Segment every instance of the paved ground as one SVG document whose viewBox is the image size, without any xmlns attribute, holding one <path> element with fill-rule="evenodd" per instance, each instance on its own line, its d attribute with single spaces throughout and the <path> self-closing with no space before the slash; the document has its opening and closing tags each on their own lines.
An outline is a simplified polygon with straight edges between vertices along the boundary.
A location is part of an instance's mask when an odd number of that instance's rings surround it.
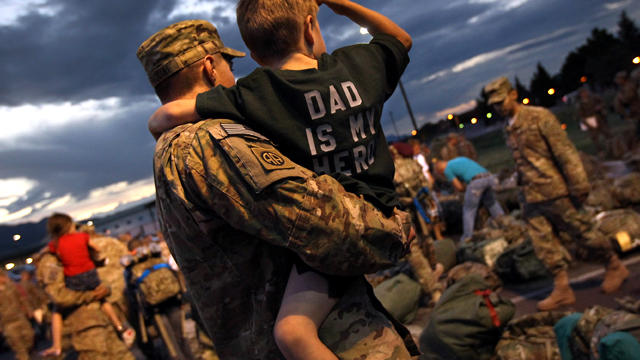
<svg viewBox="0 0 640 360">
<path fill-rule="evenodd" d="M 640 251 L 634 251 L 621 257 L 632 275 L 627 279 L 618 292 L 611 294 L 605 294 L 600 291 L 600 284 L 603 279 L 604 269 L 602 265 L 580 262 L 575 262 L 570 269 L 571 284 L 578 301 L 572 306 L 560 308 L 560 310 L 581 312 L 586 308 L 595 304 L 613 308 L 619 307 L 614 300 L 616 297 L 631 296 L 640 299 Z M 551 278 L 519 285 L 508 285 L 500 294 L 516 304 L 516 312 L 515 317 L 529 313 L 536 312 L 536 303 L 547 296 L 551 292 L 552 286 Z M 416 318 L 408 327 L 416 339 L 428 321 L 429 309 L 421 308 Z"/>
</svg>

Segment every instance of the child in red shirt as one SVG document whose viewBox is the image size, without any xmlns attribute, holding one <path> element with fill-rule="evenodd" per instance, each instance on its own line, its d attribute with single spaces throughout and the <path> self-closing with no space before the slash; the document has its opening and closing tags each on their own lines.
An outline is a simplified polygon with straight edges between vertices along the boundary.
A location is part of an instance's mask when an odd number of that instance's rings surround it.
<svg viewBox="0 0 640 360">
<path fill-rule="evenodd" d="M 55 213 L 48 219 L 47 230 L 52 239 L 49 245 L 49 251 L 57 255 L 62 263 L 66 287 L 72 290 L 81 291 L 91 291 L 101 285 L 95 265 L 91 258 L 89 249 L 98 250 L 91 242 L 88 233 L 76 232 L 76 226 L 71 217 L 65 214 Z M 42 355 L 59 355 L 61 351 L 62 315 L 56 311 L 52 317 L 52 330 L 53 346 L 42 352 Z M 124 327 L 110 303 L 105 301 L 101 307 L 118 331 L 124 337 L 134 336 L 133 329 Z"/>
</svg>

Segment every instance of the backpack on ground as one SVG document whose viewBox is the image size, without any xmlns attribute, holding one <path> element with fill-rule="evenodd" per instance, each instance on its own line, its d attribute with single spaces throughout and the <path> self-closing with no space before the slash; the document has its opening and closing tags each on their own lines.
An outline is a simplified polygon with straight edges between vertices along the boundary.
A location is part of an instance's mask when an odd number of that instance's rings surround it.
<svg viewBox="0 0 640 360">
<path fill-rule="evenodd" d="M 419 305 L 420 298 L 422 294 L 422 288 L 420 284 L 403 273 L 397 275 L 382 282 L 374 288 L 374 293 L 378 299 L 389 313 L 393 315 L 395 319 L 403 323 L 410 322 L 415 318 Z"/>
<path fill-rule="evenodd" d="M 504 327 L 514 315 L 515 307 L 510 301 L 502 298 L 490 289 L 490 285 L 481 277 L 476 275 L 469 275 L 461 279 L 445 290 L 432 312 L 430 320 L 420 337 L 420 346 L 425 359 L 440 359 L 444 360 L 459 359 L 471 359 L 475 360 L 490 359 L 493 355 L 495 346 L 501 336 Z"/>
<path fill-rule="evenodd" d="M 528 239 L 518 244 L 515 244 L 506 249 L 497 259 L 494 267 L 494 271 L 505 283 L 518 283 L 551 276 L 544 265 L 536 255 L 531 241 Z"/>
<path fill-rule="evenodd" d="M 181 287 L 178 279 L 175 273 L 163 259 L 158 257 L 153 257 L 134 265 L 131 270 L 132 275 L 132 279 L 142 292 L 145 302 L 152 306 L 163 302 L 181 293 Z"/>
<path fill-rule="evenodd" d="M 568 312 L 537 312 L 539 313 L 528 314 L 513 320 L 507 325 L 500 340 L 496 346 L 496 355 L 498 360 L 562 360 L 556 339 L 554 330 L 554 326 L 560 319 L 569 314 Z"/>
</svg>

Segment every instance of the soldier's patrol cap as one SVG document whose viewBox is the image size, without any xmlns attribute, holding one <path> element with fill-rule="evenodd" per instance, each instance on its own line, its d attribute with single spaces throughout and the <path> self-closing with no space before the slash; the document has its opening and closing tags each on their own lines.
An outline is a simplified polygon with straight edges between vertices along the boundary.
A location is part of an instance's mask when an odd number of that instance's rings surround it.
<svg viewBox="0 0 640 360">
<path fill-rule="evenodd" d="M 221 53 L 236 57 L 244 57 L 245 53 L 224 46 L 215 26 L 206 20 L 186 20 L 171 25 L 155 33 L 141 44 L 136 53 L 146 72 L 151 83 L 155 87 L 170 76 L 210 54 Z"/>
<path fill-rule="evenodd" d="M 505 77 L 500 77 L 493 80 L 483 88 L 488 98 L 488 104 L 491 105 L 503 102 L 506 98 L 509 93 L 513 88 L 509 80 Z"/>
</svg>

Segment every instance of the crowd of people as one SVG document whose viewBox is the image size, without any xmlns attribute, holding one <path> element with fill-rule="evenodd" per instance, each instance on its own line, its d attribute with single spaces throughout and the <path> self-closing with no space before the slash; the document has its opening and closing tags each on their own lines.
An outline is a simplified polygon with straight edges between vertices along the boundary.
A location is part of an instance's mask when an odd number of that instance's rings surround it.
<svg viewBox="0 0 640 360">
<path fill-rule="evenodd" d="M 515 215 L 498 200 L 499 178 L 483 167 L 471 142 L 453 131 L 436 155 L 417 138 L 387 146 L 380 121 L 384 102 L 391 96 L 409 60 L 412 41 L 408 33 L 385 16 L 348 0 L 239 0 L 237 7 L 238 28 L 259 69 L 236 81 L 231 61 L 246 54 L 225 46 L 213 24 L 203 20 L 180 21 L 157 32 L 142 43 L 136 53 L 162 105 L 149 120 L 149 129 L 157 141 L 154 162 L 156 201 L 162 231 L 155 239 L 114 239 L 78 229 L 68 216 L 56 213 L 49 221 L 51 244 L 36 257 L 36 284 L 24 273 L 20 284 L 13 284 L 4 273 L 0 277 L 0 323 L 5 339 L 19 359 L 28 359 L 34 343 L 33 325 L 51 321 L 51 331 L 38 324 L 37 333 L 49 334 L 52 345 L 40 355 L 60 358 L 70 348 L 82 359 L 133 359 L 131 347 L 142 349 L 147 357 L 159 356 L 153 338 L 161 341 L 163 354 L 175 359 L 346 359 L 479 358 L 481 350 L 493 352 L 502 336 L 509 334 L 514 305 L 497 296 L 500 280 L 492 271 L 503 265 L 502 256 L 529 243 L 533 256 L 553 278 L 553 290 L 536 305 L 540 311 L 557 310 L 576 303 L 568 271 L 574 252 L 605 266 L 602 292 L 615 293 L 630 275 L 607 236 L 593 236 L 594 216 L 583 208 L 592 188 L 580 154 L 551 110 L 522 104 L 507 77 L 496 78 L 483 88 L 489 102 L 506 120 L 506 143 L 514 158 L 520 209 Z M 316 15 L 322 5 L 368 29 L 373 37 L 369 43 L 343 47 L 328 55 Z M 580 90 L 578 116 L 603 159 L 612 153 L 605 102 L 586 88 Z M 408 300 L 410 290 L 383 295 L 392 280 L 407 290 L 414 281 L 418 304 L 432 308 L 431 321 L 420 335 L 412 334 L 402 323 L 393 299 Z M 635 136 L 626 149 L 637 147 L 640 99 L 637 73 L 615 76 L 620 90 L 614 101 L 615 111 L 635 124 Z M 453 194 L 460 210 L 453 222 L 462 223 L 461 235 L 444 226 L 452 215 L 443 208 L 443 198 Z M 455 236 L 452 262 L 438 256 L 447 236 Z M 445 327 L 454 326 L 459 339 L 478 339 L 478 330 L 488 337 L 481 343 L 451 341 Z M 475 263 L 458 263 L 462 254 L 478 253 Z M 513 338 L 496 352 L 508 360 Z M 600 309 L 586 315 L 599 320 L 611 314 Z M 566 324 L 572 320 L 559 316 L 545 325 Z M 491 215 L 487 223 L 478 214 L 482 207 Z M 561 341 L 553 336 L 558 351 L 563 352 Z M 486 306 L 486 313 L 467 311 Z M 501 242 L 487 236 L 501 233 Z M 625 344 L 640 344 L 624 337 Z M 482 326 L 466 326 L 477 320 Z"/>
</svg>

